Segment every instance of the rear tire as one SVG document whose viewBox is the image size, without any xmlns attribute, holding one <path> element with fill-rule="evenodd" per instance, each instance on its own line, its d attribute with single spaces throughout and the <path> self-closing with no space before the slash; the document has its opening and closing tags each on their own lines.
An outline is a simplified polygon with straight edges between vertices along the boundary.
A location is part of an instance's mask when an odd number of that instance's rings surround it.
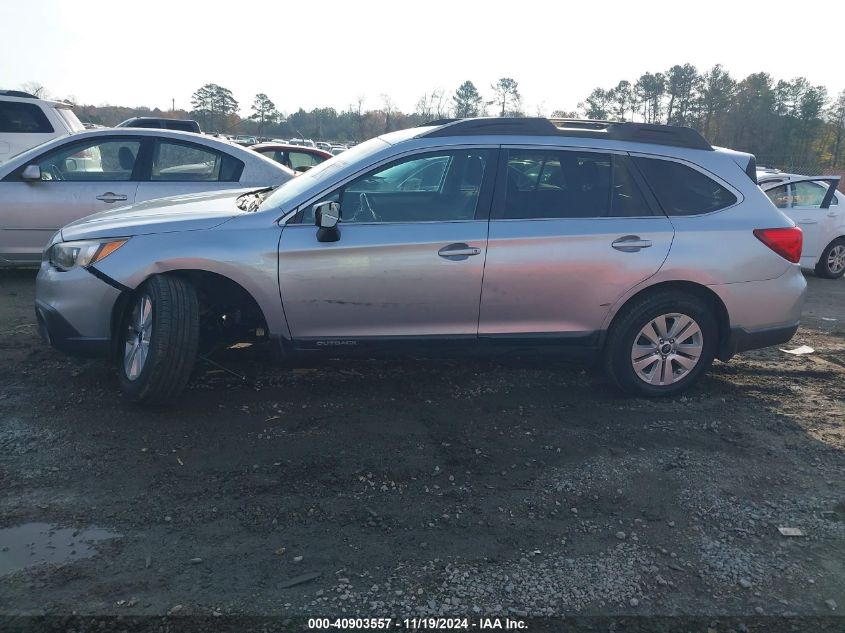
<svg viewBox="0 0 845 633">
<path fill-rule="evenodd" d="M 830 243 L 824 250 L 820 258 L 815 267 L 815 274 L 819 277 L 829 279 L 836 279 L 842 277 L 845 272 L 845 238 L 838 238 Z"/>
<path fill-rule="evenodd" d="M 118 334 L 119 338 L 117 359 L 120 388 L 130 401 L 147 404 L 161 404 L 172 400 L 182 392 L 190 377 L 195 362 L 199 338 L 199 308 L 196 290 L 189 282 L 174 276 L 155 275 L 142 285 L 127 306 Z"/>
<path fill-rule="evenodd" d="M 604 368 L 609 377 L 619 388 L 634 395 L 651 397 L 670 396 L 682 392 L 697 381 L 711 365 L 717 349 L 719 330 L 713 307 L 707 302 L 692 294 L 662 291 L 644 297 L 625 307 L 613 323 L 607 338 L 604 353 Z"/>
</svg>

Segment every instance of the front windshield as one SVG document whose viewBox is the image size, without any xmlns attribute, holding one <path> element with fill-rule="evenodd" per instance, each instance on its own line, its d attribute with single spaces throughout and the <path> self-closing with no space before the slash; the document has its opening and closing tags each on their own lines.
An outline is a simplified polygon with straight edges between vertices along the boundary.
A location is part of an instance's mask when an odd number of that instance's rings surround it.
<svg viewBox="0 0 845 633">
<path fill-rule="evenodd" d="M 375 138 L 358 145 L 344 152 L 342 156 L 336 156 L 304 172 L 275 189 L 261 204 L 261 209 L 280 208 L 286 203 L 308 190 L 319 185 L 320 181 L 327 179 L 343 168 L 360 160 L 385 147 L 387 143 L 379 138 Z"/>
</svg>

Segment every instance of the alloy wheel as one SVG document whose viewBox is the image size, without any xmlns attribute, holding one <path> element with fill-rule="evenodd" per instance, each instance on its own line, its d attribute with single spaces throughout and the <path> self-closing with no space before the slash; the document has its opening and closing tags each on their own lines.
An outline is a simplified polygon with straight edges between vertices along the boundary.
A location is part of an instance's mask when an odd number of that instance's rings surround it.
<svg viewBox="0 0 845 633">
<path fill-rule="evenodd" d="M 827 259 L 827 267 L 831 274 L 837 275 L 845 269 L 845 245 L 841 244 L 838 244 L 830 249 Z"/>
<path fill-rule="evenodd" d="M 658 316 L 647 323 L 640 331 L 634 340 L 631 352 L 631 360 L 634 371 L 639 379 L 651 385 L 671 385 L 682 379 L 692 371 L 700 360 L 703 349 L 703 337 L 701 329 L 697 322 L 689 316 L 678 313 L 669 313 Z"/>
<path fill-rule="evenodd" d="M 145 293 L 135 304 L 130 315 L 125 338 L 123 362 L 125 375 L 130 381 L 134 381 L 141 375 L 149 353 L 149 349 L 152 332 L 152 298 Z"/>
</svg>

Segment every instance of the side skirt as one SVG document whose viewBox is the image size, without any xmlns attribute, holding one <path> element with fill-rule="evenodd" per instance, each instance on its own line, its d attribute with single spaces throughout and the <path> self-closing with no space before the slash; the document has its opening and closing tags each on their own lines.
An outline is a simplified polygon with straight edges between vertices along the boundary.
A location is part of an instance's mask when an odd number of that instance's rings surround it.
<svg viewBox="0 0 845 633">
<path fill-rule="evenodd" d="M 286 355 L 310 357 L 365 357 L 369 358 L 412 357 L 444 358 L 470 356 L 540 355 L 578 359 L 592 359 L 598 356 L 603 338 L 602 332 L 538 333 L 514 335 L 413 336 L 349 338 L 343 337 L 305 338 L 282 342 Z"/>
</svg>

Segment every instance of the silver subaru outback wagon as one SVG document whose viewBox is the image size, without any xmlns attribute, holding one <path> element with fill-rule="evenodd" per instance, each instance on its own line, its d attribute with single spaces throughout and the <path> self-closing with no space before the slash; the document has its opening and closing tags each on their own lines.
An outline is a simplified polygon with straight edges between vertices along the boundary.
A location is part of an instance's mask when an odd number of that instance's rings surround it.
<svg viewBox="0 0 845 633">
<path fill-rule="evenodd" d="M 442 121 L 372 139 L 276 188 L 222 192 L 153 201 L 87 217 L 62 228 L 46 247 L 37 281 L 36 311 L 43 337 L 62 351 L 114 358 L 122 391 L 133 401 L 162 402 L 176 397 L 188 382 L 197 356 L 241 341 L 266 342 L 286 359 L 321 353 L 332 355 L 415 352 L 427 355 L 472 350 L 541 350 L 596 359 L 620 388 L 640 396 L 674 395 L 694 383 L 715 359 L 790 340 L 798 326 L 806 285 L 800 270 L 802 232 L 757 188 L 754 156 L 712 147 L 692 129 L 635 123 L 499 118 Z"/>
</svg>

